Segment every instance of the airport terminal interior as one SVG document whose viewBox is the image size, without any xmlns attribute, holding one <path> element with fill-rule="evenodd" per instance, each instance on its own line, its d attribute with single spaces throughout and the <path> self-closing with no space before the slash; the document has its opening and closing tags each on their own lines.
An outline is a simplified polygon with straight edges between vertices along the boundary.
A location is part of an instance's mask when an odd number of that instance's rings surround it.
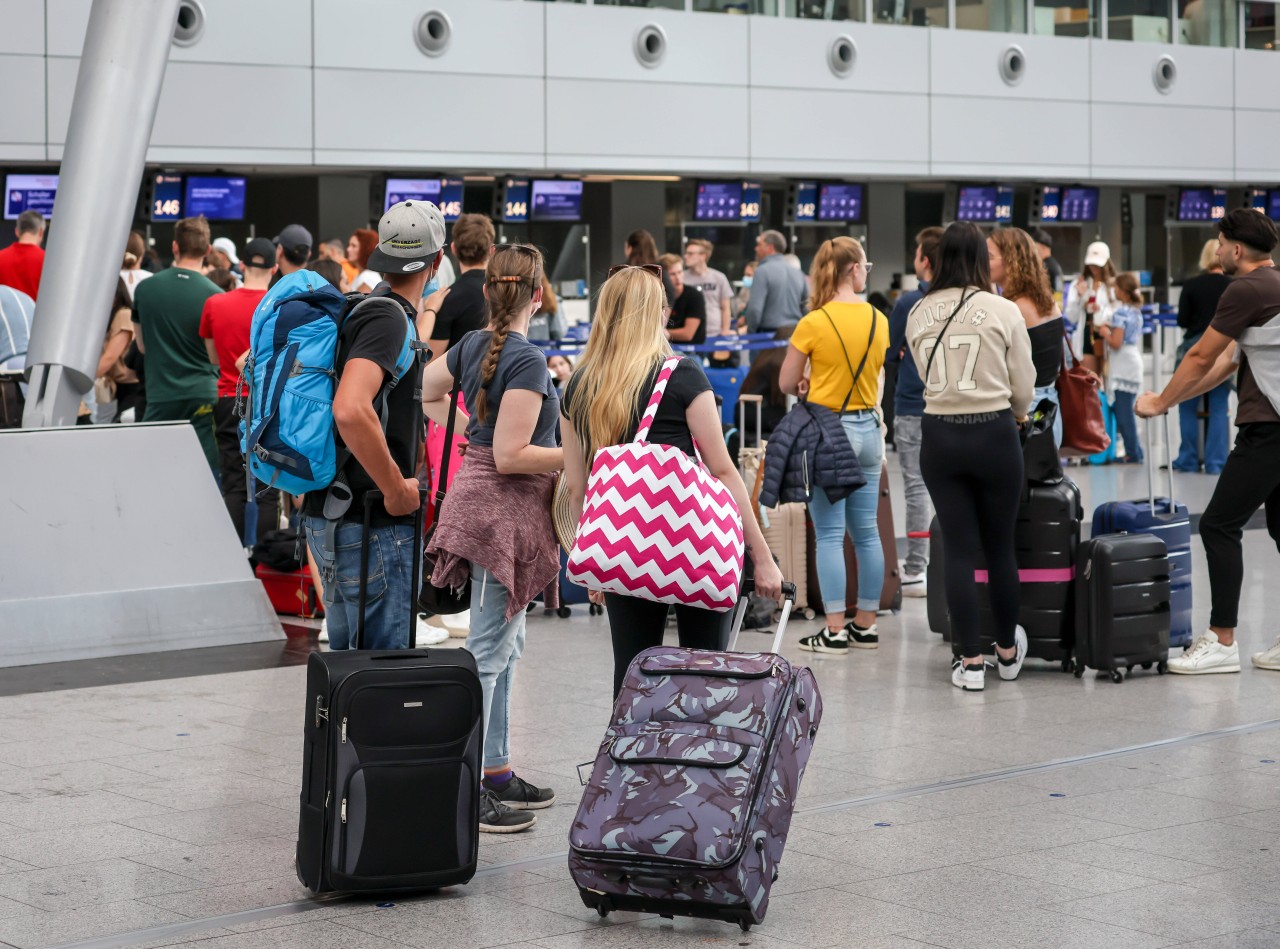
<svg viewBox="0 0 1280 949">
<path fill-rule="evenodd" d="M 352 949 L 521 946 L 536 949 L 733 946 L 874 949 L 1272 949 L 1280 946 L 1280 672 L 1250 663 L 1280 637 L 1280 488 L 1244 525 L 1238 674 L 1173 675 L 1157 660 L 1110 672 L 1031 657 L 1013 682 L 989 670 L 981 693 L 952 687 L 952 646 L 937 630 L 942 568 L 928 572 L 929 596 L 895 595 L 877 614 L 878 647 L 823 654 L 799 646 L 825 627 L 812 589 L 789 616 L 780 655 L 814 673 L 823 709 L 763 921 L 756 924 L 588 906 L 570 874 L 570 835 L 614 706 L 610 620 L 576 594 L 556 611 L 533 601 L 510 701 L 510 767 L 556 797 L 521 833 L 480 833 L 475 876 L 439 889 L 315 893 L 301 883 L 297 862 L 309 661 L 331 655 L 320 592 L 302 556 L 285 572 L 250 561 L 191 425 L 122 414 L 94 383 L 118 274 L 170 267 L 178 221 L 203 216 L 213 243 L 203 269 L 241 280 L 252 246 L 280 252 L 300 227 L 313 265 L 326 256 L 360 276 L 370 253 L 347 250 L 405 201 L 435 204 L 450 239 L 461 217 L 489 219 L 495 244 L 540 247 L 563 327 L 537 343 L 546 354 L 580 357 L 607 277 L 647 231 L 662 254 L 705 242 L 729 285 L 735 322 L 749 300 L 763 232 L 775 233 L 805 275 L 836 238 L 856 238 L 868 278 L 860 293 L 884 312 L 919 286 L 917 234 L 953 222 L 1029 232 L 1060 267 L 1055 301 L 1063 307 L 1099 247 L 1141 293 L 1141 389 L 1161 391 L 1187 352 L 1177 316 L 1185 287 L 1219 245 L 1219 223 L 1243 209 L 1280 223 L 1280 32 L 1271 0 L 186 0 L 0 0 L 0 170 L 5 184 L 0 260 L 33 218 L 47 256 L 30 294 L 0 283 L 0 948 L 157 947 Z M 1197 637 L 1209 626 L 1210 579 L 1200 527 L 1221 469 L 1171 470 L 1186 437 L 1209 441 L 1209 404 L 1183 429 L 1177 413 L 1138 424 L 1145 464 L 1126 446 L 1062 464 L 1079 490 L 1083 544 L 1099 506 L 1157 496 L 1184 504 L 1190 525 L 1190 621 Z M 776 346 L 766 331 L 690 348 L 714 379 L 729 447 L 751 442 L 753 404 L 736 401 L 752 361 Z M 888 501 L 878 515 L 888 571 L 900 579 L 910 541 L 902 457 L 893 437 L 893 372 L 880 378 Z M 467 629 L 442 618 L 429 655 L 467 648 Z M 778 615 L 740 634 L 737 650 L 767 654 Z M 1073 559 L 1063 639 L 1083 628 L 1074 588 L 1085 576 Z M 735 455 L 750 483 L 759 454 Z M 426 813 L 447 805 L 425 792 L 415 806 Z"/>
</svg>

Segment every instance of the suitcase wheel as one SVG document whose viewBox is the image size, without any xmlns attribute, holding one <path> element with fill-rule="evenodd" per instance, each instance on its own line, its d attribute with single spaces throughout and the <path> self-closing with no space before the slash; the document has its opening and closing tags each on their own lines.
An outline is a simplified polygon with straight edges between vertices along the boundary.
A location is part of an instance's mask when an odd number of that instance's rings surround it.
<svg viewBox="0 0 1280 949">
<path fill-rule="evenodd" d="M 1061 667 L 1062 672 L 1067 673 L 1071 672 L 1077 668 L 1073 658 L 1069 656 L 1062 660 Z"/>
<path fill-rule="evenodd" d="M 601 919 L 606 918 L 610 915 L 610 910 L 606 906 L 602 905 L 597 905 L 596 908 L 598 914 Z"/>
<path fill-rule="evenodd" d="M 563 618 L 569 618 L 571 615 L 571 607 L 562 604 L 556 611 L 558 617 Z"/>
<path fill-rule="evenodd" d="M 1110 678 L 1112 682 L 1118 684 L 1124 681 L 1124 675 L 1119 669 L 1110 671 Z"/>
<path fill-rule="evenodd" d="M 1141 668 L 1144 670 L 1150 670 L 1154 664 L 1151 662 L 1146 662 L 1141 664 Z"/>
<path fill-rule="evenodd" d="M 1083 664 L 1077 664 L 1074 669 L 1074 677 L 1078 679 L 1082 678 L 1085 668 Z"/>
<path fill-rule="evenodd" d="M 1161 661 L 1157 663 L 1156 668 L 1158 674 L 1162 675 L 1166 674 L 1168 667 L 1166 661 Z"/>
</svg>

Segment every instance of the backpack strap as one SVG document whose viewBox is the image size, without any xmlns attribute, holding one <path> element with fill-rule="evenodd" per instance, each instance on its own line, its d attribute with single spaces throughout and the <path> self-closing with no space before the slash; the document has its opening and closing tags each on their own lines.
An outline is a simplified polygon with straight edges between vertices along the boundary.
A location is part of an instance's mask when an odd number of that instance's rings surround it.
<svg viewBox="0 0 1280 949">
<path fill-rule="evenodd" d="M 664 361 L 653 389 L 645 412 L 638 427 L 634 441 L 638 443 L 647 441 L 650 430 L 655 418 L 669 379 L 683 357 L 675 354 Z"/>
</svg>

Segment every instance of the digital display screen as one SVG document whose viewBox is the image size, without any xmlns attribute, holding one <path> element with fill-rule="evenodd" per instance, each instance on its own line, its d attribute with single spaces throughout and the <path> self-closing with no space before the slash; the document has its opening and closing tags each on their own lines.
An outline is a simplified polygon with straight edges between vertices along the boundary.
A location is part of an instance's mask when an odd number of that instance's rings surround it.
<svg viewBox="0 0 1280 949">
<path fill-rule="evenodd" d="M 743 186 L 741 182 L 705 181 L 697 183 L 694 210 L 694 220 L 699 221 L 738 222 L 742 218 Z"/>
<path fill-rule="evenodd" d="M 1264 213 L 1268 212 L 1268 195 L 1267 191 L 1259 189 L 1252 189 L 1250 195 L 1250 207 L 1255 210 Z"/>
<path fill-rule="evenodd" d="M 439 178 L 414 179 L 387 178 L 385 190 L 384 212 L 396 204 L 406 201 L 425 201 L 440 205 L 441 183 Z"/>
<path fill-rule="evenodd" d="M 450 223 L 456 222 L 463 212 L 464 183 L 463 179 L 452 179 L 446 178 L 441 181 L 440 199 L 438 204 L 446 222 Z"/>
<path fill-rule="evenodd" d="M 817 220 L 822 221 L 862 222 L 863 186 L 858 184 L 831 183 L 820 185 L 817 206 Z"/>
<path fill-rule="evenodd" d="M 245 177 L 189 177 L 186 182 L 184 214 L 193 217 L 202 215 L 211 220 L 243 220 L 245 212 L 246 182 Z"/>
<path fill-rule="evenodd" d="M 1010 224 L 1012 220 L 1014 195 L 1012 188 L 1000 187 L 997 191 L 997 198 L 995 220 L 997 224 Z"/>
<path fill-rule="evenodd" d="M 742 186 L 742 193 L 740 207 L 740 220 L 744 222 L 758 222 L 761 217 L 762 195 L 762 185 L 758 182 L 744 182 Z"/>
<path fill-rule="evenodd" d="M 183 179 L 180 175 L 156 174 L 153 178 L 150 218 L 151 222 L 171 222 L 183 218 L 183 202 L 184 196 Z"/>
<path fill-rule="evenodd" d="M 504 183 L 502 220 L 506 223 L 520 223 L 527 222 L 529 218 L 529 203 L 530 189 L 528 179 L 507 178 Z"/>
<path fill-rule="evenodd" d="M 1061 214 L 1059 219 L 1064 223 L 1073 222 L 1093 222 L 1097 220 L 1099 190 L 1095 187 L 1066 187 L 1063 192 L 1061 203 Z"/>
<path fill-rule="evenodd" d="M 1053 186 L 1046 186 L 1041 189 L 1041 199 L 1040 222 L 1045 223 L 1055 223 L 1059 221 L 1061 210 L 1061 189 Z"/>
<path fill-rule="evenodd" d="M 818 187 L 815 182 L 800 182 L 796 184 L 795 212 L 794 221 L 799 222 L 815 222 L 817 212 Z"/>
<path fill-rule="evenodd" d="M 43 175 L 13 174 L 6 176 L 6 186 L 4 216 L 6 220 L 15 220 L 23 211 L 30 210 L 38 211 L 48 220 L 52 215 L 59 179 L 59 175 Z"/>
<path fill-rule="evenodd" d="M 1178 203 L 1177 220 L 1181 222 L 1207 222 L 1221 220 L 1226 214 L 1226 193 L 1224 189 L 1199 188 L 1180 189 Z"/>
<path fill-rule="evenodd" d="M 532 196 L 531 219 L 535 221 L 547 221 L 578 222 L 581 218 L 581 210 L 583 191 L 583 183 L 579 180 L 535 180 L 532 184 Z"/>
<path fill-rule="evenodd" d="M 998 188 L 992 187 L 960 187 L 957 206 L 957 221 L 992 222 L 996 221 L 996 209 L 998 201 Z"/>
<path fill-rule="evenodd" d="M 1267 212 L 1269 217 L 1273 220 L 1280 221 L 1280 189 L 1269 191 Z"/>
</svg>

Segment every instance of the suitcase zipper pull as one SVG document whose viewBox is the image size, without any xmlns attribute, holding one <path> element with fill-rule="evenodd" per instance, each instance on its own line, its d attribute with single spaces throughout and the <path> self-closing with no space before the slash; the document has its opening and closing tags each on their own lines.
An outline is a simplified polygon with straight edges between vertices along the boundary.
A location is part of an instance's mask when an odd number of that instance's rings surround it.
<svg viewBox="0 0 1280 949">
<path fill-rule="evenodd" d="M 341 724 L 341 743 L 347 743 L 347 731 L 348 719 L 344 717 Z"/>
<path fill-rule="evenodd" d="M 344 798 L 341 802 L 341 823 L 346 825 L 347 821 L 347 799 Z"/>
</svg>

